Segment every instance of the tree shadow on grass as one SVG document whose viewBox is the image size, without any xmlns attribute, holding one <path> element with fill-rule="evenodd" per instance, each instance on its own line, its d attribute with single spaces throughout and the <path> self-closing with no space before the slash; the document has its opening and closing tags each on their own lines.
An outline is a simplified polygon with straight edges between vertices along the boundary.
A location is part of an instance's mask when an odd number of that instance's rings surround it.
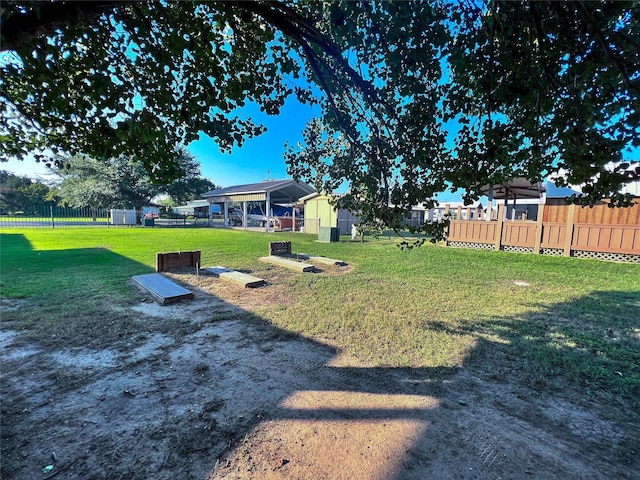
<svg viewBox="0 0 640 480">
<path fill-rule="evenodd" d="M 56 250 L 34 250 L 28 240 L 21 234 L 0 234 L 2 249 L 2 298 L 21 298 L 25 300 L 23 311 L 3 311 L 3 328 L 22 329 L 25 338 L 52 345 L 80 345 L 100 347 L 113 338 L 117 340 L 125 334 L 133 320 L 132 316 L 120 311 L 115 315 L 105 311 L 105 304 L 111 311 L 137 298 L 130 285 L 131 275 L 154 272 L 152 268 L 103 248 L 66 249 Z"/>
<path fill-rule="evenodd" d="M 37 478 L 49 463 L 66 478 L 352 478 L 356 479 L 463 478 L 518 478 L 532 475 L 542 478 L 632 477 L 638 464 L 633 426 L 608 422 L 590 413 L 583 400 L 599 399 L 607 391 L 631 409 L 638 397 L 637 374 L 627 367 L 638 363 L 636 307 L 640 296 L 629 292 L 601 292 L 516 318 L 500 317 L 461 322 L 457 329 L 441 324 L 433 327 L 478 338 L 475 348 L 459 368 L 425 368 L 359 367 L 357 362 L 333 348 L 273 326 L 260 317 L 199 289 L 195 301 L 148 309 L 145 315 L 121 308 L 124 321 L 111 323 L 103 309 L 122 300 L 123 288 L 109 298 L 101 296 L 109 286 L 151 269 L 102 249 L 24 253 L 32 266 L 17 277 L 33 275 L 50 265 L 59 265 L 57 281 L 69 284 L 66 297 L 48 311 L 44 306 L 14 313 L 30 333 L 56 315 L 61 326 L 38 330 L 56 333 L 56 340 L 34 336 L 29 347 L 5 338 L 3 363 L 2 400 L 2 439 L 3 473 L 19 478 Z M 74 305 L 79 293 L 88 296 L 68 315 L 60 304 Z M 17 238 L 13 251 L 29 248 Z M 584 321 L 586 314 L 604 311 L 603 315 Z M 568 385 L 574 392 L 559 391 Z"/>
<path fill-rule="evenodd" d="M 459 333 L 477 335 L 483 339 L 467 362 L 472 365 L 482 362 L 488 356 L 496 356 L 505 372 L 493 371 L 495 376 L 516 374 L 533 388 L 560 390 L 569 386 L 586 395 L 610 398 L 620 405 L 626 405 L 631 411 L 640 407 L 640 371 L 636 368 L 640 363 L 640 292 L 596 291 L 589 295 L 569 302 L 560 302 L 520 317 L 499 317 L 477 320 L 458 329 Z"/>
<path fill-rule="evenodd" d="M 565 471 L 573 478 L 634 478 L 640 467 L 640 361 L 640 292 L 624 291 L 598 291 L 568 302 L 560 302 L 517 317 L 492 317 L 460 321 L 457 326 L 435 323 L 433 327 L 455 335 L 470 335 L 479 339 L 465 362 L 465 366 L 483 386 L 483 391 L 478 391 L 471 401 L 486 404 L 486 395 L 494 397 L 490 402 L 511 417 L 516 427 L 535 430 L 540 429 L 554 434 L 546 440 L 572 446 L 565 453 L 583 462 L 585 470 Z M 525 473 L 550 478 L 533 468 Z M 499 442 L 500 435 L 493 433 L 491 442 Z M 480 437 L 471 435 L 466 440 L 475 442 Z M 486 413 L 479 409 L 478 415 Z M 607 458 L 610 463 L 600 461 Z"/>
</svg>

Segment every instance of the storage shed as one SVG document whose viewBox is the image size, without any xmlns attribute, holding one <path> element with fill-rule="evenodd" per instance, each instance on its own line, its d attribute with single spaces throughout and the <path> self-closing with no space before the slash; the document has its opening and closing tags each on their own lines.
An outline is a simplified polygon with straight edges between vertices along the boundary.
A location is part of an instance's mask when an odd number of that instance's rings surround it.
<svg viewBox="0 0 640 480">
<path fill-rule="evenodd" d="M 313 193 L 300 199 L 300 202 L 304 204 L 304 227 L 306 233 L 318 234 L 321 227 L 338 227 L 341 234 L 348 234 L 354 223 L 358 223 L 360 219 L 350 211 L 345 209 L 336 209 L 336 207 L 330 204 L 330 199 L 335 197 L 329 194 Z"/>
</svg>

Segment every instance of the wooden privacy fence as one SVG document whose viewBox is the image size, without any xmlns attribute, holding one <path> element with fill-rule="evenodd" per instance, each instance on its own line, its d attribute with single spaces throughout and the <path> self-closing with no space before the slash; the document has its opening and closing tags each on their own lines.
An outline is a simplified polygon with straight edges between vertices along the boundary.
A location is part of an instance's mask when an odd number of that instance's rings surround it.
<svg viewBox="0 0 640 480">
<path fill-rule="evenodd" d="M 497 220 L 493 221 L 473 220 L 451 220 L 447 236 L 447 246 L 535 253 L 540 254 L 568 256 L 640 263 L 640 203 L 628 208 L 609 208 L 607 204 L 600 204 L 592 208 L 573 205 L 540 205 L 537 221 L 517 220 L 504 220 L 504 205 L 499 205 Z"/>
</svg>

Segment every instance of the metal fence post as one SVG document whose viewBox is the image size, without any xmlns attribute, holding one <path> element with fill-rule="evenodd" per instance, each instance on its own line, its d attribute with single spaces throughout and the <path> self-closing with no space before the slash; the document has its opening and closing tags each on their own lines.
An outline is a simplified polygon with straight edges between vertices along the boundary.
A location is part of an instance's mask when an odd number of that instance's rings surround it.
<svg viewBox="0 0 640 480">
<path fill-rule="evenodd" d="M 51 217 L 52 229 L 56 228 L 55 227 L 54 220 L 53 206 L 50 206 L 50 213 Z"/>
</svg>

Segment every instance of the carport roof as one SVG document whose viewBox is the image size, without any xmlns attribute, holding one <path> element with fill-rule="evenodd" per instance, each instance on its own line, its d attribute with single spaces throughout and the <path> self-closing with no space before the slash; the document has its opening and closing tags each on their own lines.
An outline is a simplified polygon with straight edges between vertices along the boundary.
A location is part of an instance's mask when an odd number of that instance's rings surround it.
<svg viewBox="0 0 640 480">
<path fill-rule="evenodd" d="M 314 188 L 304 183 L 298 182 L 292 179 L 271 181 L 226 187 L 208 192 L 203 195 L 210 203 L 234 201 L 265 201 L 268 192 L 271 203 L 285 204 L 297 202 L 302 197 L 314 192 Z"/>
<path fill-rule="evenodd" d="M 492 190 L 492 198 L 496 200 L 501 199 L 525 199 L 529 198 L 540 199 L 546 190 L 546 185 L 541 182 L 532 182 L 525 178 L 517 177 L 507 181 L 490 185 L 484 185 L 481 189 L 485 195 L 488 195 L 489 191 Z"/>
</svg>

